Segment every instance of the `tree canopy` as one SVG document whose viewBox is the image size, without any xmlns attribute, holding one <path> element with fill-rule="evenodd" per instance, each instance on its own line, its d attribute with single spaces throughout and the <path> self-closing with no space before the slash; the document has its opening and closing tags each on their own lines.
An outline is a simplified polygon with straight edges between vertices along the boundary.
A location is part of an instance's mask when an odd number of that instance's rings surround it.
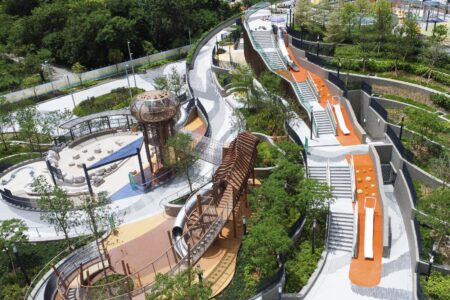
<svg viewBox="0 0 450 300">
<path fill-rule="evenodd" d="M 109 54 L 110 49 L 115 49 L 116 53 L 128 53 L 127 41 L 130 41 L 133 54 L 137 57 L 153 52 L 155 48 L 161 50 L 182 46 L 189 44 L 189 31 L 193 37 L 197 37 L 238 10 L 239 6 L 230 7 L 228 1 L 220 0 L 209 1 L 205 0 L 182 1 L 174 0 L 108 0 L 102 1 L 80 0 L 56 0 L 52 1 L 28 0 L 13 1 L 5 0 L 0 2 L 0 44 L 6 45 L 7 53 L 12 52 L 21 55 L 29 53 L 36 53 L 41 49 L 47 50 L 56 61 L 70 66 L 77 62 L 89 68 L 106 65 L 112 61 L 116 63 L 119 55 L 115 55 L 113 60 Z"/>
</svg>

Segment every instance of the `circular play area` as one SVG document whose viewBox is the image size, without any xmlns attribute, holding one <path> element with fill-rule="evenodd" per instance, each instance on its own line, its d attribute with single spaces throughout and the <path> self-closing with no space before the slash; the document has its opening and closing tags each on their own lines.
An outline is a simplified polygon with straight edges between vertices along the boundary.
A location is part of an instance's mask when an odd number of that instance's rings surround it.
<svg viewBox="0 0 450 300">
<path fill-rule="evenodd" d="M 61 130 L 66 130 L 70 143 L 56 146 L 41 158 L 26 162 L 6 171 L 0 178 L 0 193 L 4 201 L 15 207 L 40 210 L 36 201 L 40 195 L 36 193 L 33 184 L 38 177 L 43 177 L 46 181 L 64 189 L 77 205 L 83 195 L 106 193 L 110 199 L 122 199 L 118 195 L 148 192 L 152 188 L 168 178 L 171 173 L 164 166 L 165 142 L 178 131 L 188 132 L 203 136 L 207 131 L 207 120 L 197 107 L 195 98 L 182 104 L 168 91 L 151 91 L 136 95 L 130 108 L 93 114 L 70 120 L 60 126 Z"/>
</svg>

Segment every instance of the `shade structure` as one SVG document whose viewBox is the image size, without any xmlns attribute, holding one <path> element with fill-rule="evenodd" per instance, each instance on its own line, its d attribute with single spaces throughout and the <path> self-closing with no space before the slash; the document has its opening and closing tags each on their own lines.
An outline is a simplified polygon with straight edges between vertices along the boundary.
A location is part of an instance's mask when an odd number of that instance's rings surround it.
<svg viewBox="0 0 450 300">
<path fill-rule="evenodd" d="M 87 170 L 91 170 L 110 164 L 127 158 L 132 156 L 137 155 L 137 149 L 140 149 L 143 143 L 144 139 L 144 137 L 139 137 L 139 138 L 132 142 L 128 144 L 106 157 L 95 163 L 87 168 Z"/>
</svg>

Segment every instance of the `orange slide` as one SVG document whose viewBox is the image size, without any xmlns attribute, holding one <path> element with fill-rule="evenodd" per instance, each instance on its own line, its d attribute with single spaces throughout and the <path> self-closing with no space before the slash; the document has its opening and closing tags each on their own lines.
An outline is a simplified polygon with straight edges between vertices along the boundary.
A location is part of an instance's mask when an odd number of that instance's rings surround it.
<svg viewBox="0 0 450 300">
<path fill-rule="evenodd" d="M 353 155 L 355 170 L 355 174 L 359 217 L 358 238 L 358 252 L 356 257 L 352 258 L 350 268 L 349 277 L 352 283 L 360 286 L 373 287 L 379 284 L 381 279 L 382 255 L 383 246 L 382 241 L 382 219 L 381 200 L 378 193 L 377 186 L 377 182 L 374 163 L 369 154 L 357 154 Z M 375 205 L 373 228 L 373 259 L 365 258 L 364 248 L 365 228 L 365 199 L 376 199 L 375 203 L 368 200 L 366 204 L 370 203 L 370 206 Z"/>
</svg>

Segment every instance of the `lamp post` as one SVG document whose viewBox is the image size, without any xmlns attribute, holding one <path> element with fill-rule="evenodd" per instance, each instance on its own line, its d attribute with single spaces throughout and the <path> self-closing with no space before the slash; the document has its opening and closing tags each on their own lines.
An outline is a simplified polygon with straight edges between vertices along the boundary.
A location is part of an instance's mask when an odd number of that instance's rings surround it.
<svg viewBox="0 0 450 300">
<path fill-rule="evenodd" d="M 319 55 L 320 42 L 319 38 L 320 39 L 319 33 L 317 36 L 317 58 Z"/>
<path fill-rule="evenodd" d="M 31 282 L 26 271 L 22 265 L 17 249 L 15 243 L 12 244 L 12 249 L 18 264 L 23 274 L 28 285 L 32 284 L 31 283 Z"/>
<path fill-rule="evenodd" d="M 132 55 L 132 53 L 130 49 L 130 41 L 127 42 L 127 43 L 129 55 L 132 71 L 133 76 L 134 80 L 135 87 L 137 88 L 136 79 L 135 77 L 134 66 Z"/>
<path fill-rule="evenodd" d="M 340 78 L 340 70 L 342 66 L 341 62 L 339 60 L 337 72 L 337 77 Z"/>
<path fill-rule="evenodd" d="M 430 256 L 428 268 L 426 279 L 427 282 L 431 273 L 432 267 L 432 266 L 434 262 L 434 257 L 438 249 L 438 244 L 435 242 L 434 241 L 432 248 L 432 253 L 428 255 Z"/>
<path fill-rule="evenodd" d="M 202 284 L 203 280 L 203 272 L 200 266 L 201 265 L 197 265 L 196 267 L 196 271 L 198 278 L 199 283 Z"/>
<path fill-rule="evenodd" d="M 243 234 L 246 235 L 247 231 L 247 223 L 246 216 L 244 216 L 242 217 L 243 229 Z"/>
<path fill-rule="evenodd" d="M 282 284 L 278 285 L 278 299 L 281 300 L 282 298 L 282 285 L 280 285 Z"/>
<path fill-rule="evenodd" d="M 405 118 L 403 114 L 401 121 L 401 125 L 399 135 L 399 140 L 403 139 L 402 138 L 404 123 L 404 118 Z"/>
<path fill-rule="evenodd" d="M 317 220 L 315 219 L 313 219 L 313 223 L 312 230 L 313 228 L 312 232 L 313 230 L 312 239 L 312 254 L 316 253 L 315 252 L 315 246 L 316 236 Z"/>
<path fill-rule="evenodd" d="M 128 73 L 128 65 L 129 67 L 128 63 L 125 67 L 126 77 L 128 85 L 129 95 L 130 95 L 130 99 L 132 98 L 132 94 L 130 84 Z"/>
</svg>

